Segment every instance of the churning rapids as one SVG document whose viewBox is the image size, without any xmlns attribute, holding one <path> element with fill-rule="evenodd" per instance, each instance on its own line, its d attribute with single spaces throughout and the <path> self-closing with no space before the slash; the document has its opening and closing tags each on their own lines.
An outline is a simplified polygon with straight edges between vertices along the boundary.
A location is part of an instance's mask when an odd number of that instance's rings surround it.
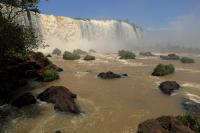
<svg viewBox="0 0 200 133">
<path fill-rule="evenodd" d="M 61 85 L 65 86 L 78 95 L 77 101 L 83 112 L 80 116 L 74 116 L 70 114 L 56 112 L 51 104 L 49 104 L 38 101 L 37 106 L 25 108 L 23 116 L 18 117 L 10 122 L 4 130 L 5 133 L 53 133 L 58 129 L 65 133 L 131 133 L 136 132 L 138 124 L 146 119 L 158 117 L 162 115 L 176 115 L 185 113 L 180 104 L 182 97 L 189 97 L 194 100 L 200 102 L 200 73 L 199 69 L 200 67 L 200 60 L 198 56 L 194 57 L 197 63 L 188 65 L 173 61 L 168 61 L 160 60 L 159 57 L 151 57 L 143 58 L 138 56 L 136 60 L 119 60 L 116 54 L 96 54 L 97 59 L 91 62 L 87 62 L 82 60 L 74 61 L 67 61 L 60 58 L 52 58 L 53 63 L 57 64 L 65 70 L 60 73 L 61 78 L 59 80 L 52 82 L 43 84 L 33 91 L 33 94 L 37 95 L 38 94 L 48 87 L 54 85 Z M 170 97 L 163 94 L 157 89 L 158 83 L 166 80 L 176 80 L 183 88 L 177 94 Z M 159 78 L 150 76 L 153 69 L 157 63 L 173 63 L 177 69 L 175 74 Z M 99 72 L 111 70 L 117 73 L 127 73 L 129 76 L 125 78 L 112 80 L 103 80 L 96 77 Z"/>
</svg>

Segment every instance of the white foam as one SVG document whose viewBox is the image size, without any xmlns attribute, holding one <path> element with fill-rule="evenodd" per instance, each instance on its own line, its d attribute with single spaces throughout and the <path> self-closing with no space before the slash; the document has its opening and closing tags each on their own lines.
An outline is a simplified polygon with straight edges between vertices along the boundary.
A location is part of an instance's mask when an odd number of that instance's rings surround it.
<svg viewBox="0 0 200 133">
<path fill-rule="evenodd" d="M 200 84 L 194 83 L 185 83 L 180 86 L 184 87 L 188 87 L 200 89 Z"/>
<path fill-rule="evenodd" d="M 177 71 L 185 71 L 195 73 L 200 73 L 200 70 L 189 69 L 185 68 L 176 68 Z"/>
<path fill-rule="evenodd" d="M 75 75 L 77 77 L 82 77 L 86 75 L 87 74 L 89 73 L 87 72 L 76 72 Z"/>
<path fill-rule="evenodd" d="M 200 103 L 200 96 L 193 94 L 187 92 L 186 95 L 189 99 L 197 103 Z"/>
<path fill-rule="evenodd" d="M 132 62 L 129 60 L 119 60 L 119 62 L 125 65 L 138 67 L 141 66 L 145 66 L 143 63 L 139 62 Z"/>
</svg>

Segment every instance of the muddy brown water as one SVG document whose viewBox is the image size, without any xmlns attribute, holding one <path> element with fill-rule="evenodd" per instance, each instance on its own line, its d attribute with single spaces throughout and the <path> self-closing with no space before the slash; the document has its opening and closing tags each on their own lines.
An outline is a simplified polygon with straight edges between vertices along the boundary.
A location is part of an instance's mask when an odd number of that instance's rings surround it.
<svg viewBox="0 0 200 133">
<path fill-rule="evenodd" d="M 37 115 L 24 116 L 13 120 L 7 126 L 4 132 L 7 133 L 53 133 L 57 130 L 59 130 L 63 133 L 133 133 L 137 131 L 137 127 L 139 123 L 147 119 L 157 117 L 163 115 L 177 115 L 185 113 L 181 106 L 182 97 L 189 97 L 198 101 L 200 94 L 200 57 L 195 56 L 196 64 L 183 64 L 178 61 L 168 61 L 160 60 L 159 57 L 139 57 L 135 60 L 118 60 L 116 54 L 103 54 L 105 55 L 97 54 L 97 60 L 88 62 L 82 60 L 76 61 L 65 61 L 58 58 L 54 58 L 51 60 L 65 70 L 60 73 L 60 79 L 56 81 L 44 84 L 39 88 L 33 91 L 36 96 L 46 88 L 53 85 L 62 85 L 70 89 L 70 90 L 78 95 L 77 102 L 83 112 L 80 116 L 74 116 L 68 113 L 60 113 L 53 110 L 53 105 L 38 101 L 37 106 L 24 109 L 26 111 L 30 114 L 38 112 Z M 159 83 L 166 80 L 174 80 L 180 83 L 183 88 L 175 95 L 171 96 L 167 96 L 161 93 L 157 87 Z M 176 73 L 165 77 L 152 77 L 151 74 L 153 69 L 158 63 L 173 64 L 176 68 Z M 117 73 L 127 73 L 129 77 L 113 80 L 105 80 L 99 79 L 96 75 L 100 72 L 110 70 Z"/>
</svg>

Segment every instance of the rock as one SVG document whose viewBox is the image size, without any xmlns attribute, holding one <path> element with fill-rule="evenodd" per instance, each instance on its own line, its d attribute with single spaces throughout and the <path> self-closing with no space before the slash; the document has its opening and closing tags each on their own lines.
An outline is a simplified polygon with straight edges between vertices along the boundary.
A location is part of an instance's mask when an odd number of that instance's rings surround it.
<svg viewBox="0 0 200 133">
<path fill-rule="evenodd" d="M 159 86 L 159 89 L 165 94 L 170 95 L 176 91 L 177 90 L 179 90 L 180 86 L 176 81 L 164 81 L 166 82 L 162 82 Z"/>
<path fill-rule="evenodd" d="M 63 69 L 54 64 L 51 64 L 45 67 L 46 71 L 47 69 L 50 70 L 51 69 L 59 72 L 63 71 Z"/>
<path fill-rule="evenodd" d="M 46 55 L 46 57 L 52 57 L 51 54 L 47 54 L 49 55 Z"/>
<path fill-rule="evenodd" d="M 54 133 L 63 133 L 59 130 L 58 130 Z"/>
<path fill-rule="evenodd" d="M 45 91 L 40 94 L 39 94 L 37 98 L 41 100 L 42 101 L 46 101 L 46 102 L 55 104 L 54 107 L 55 110 L 58 110 L 64 112 L 69 112 L 77 114 L 81 113 L 80 112 L 80 111 L 74 99 L 77 97 L 76 94 L 74 94 L 66 88 L 62 86 L 51 86 L 51 87 L 46 89 Z"/>
<path fill-rule="evenodd" d="M 155 56 L 150 52 L 140 52 L 139 54 L 142 56 Z"/>
<path fill-rule="evenodd" d="M 200 103 L 198 103 L 192 100 L 188 99 L 184 99 L 182 103 L 183 109 L 185 109 L 186 110 L 188 114 L 195 115 L 199 115 L 200 113 Z"/>
<path fill-rule="evenodd" d="M 188 125 L 183 122 L 182 119 L 184 117 L 176 116 L 178 117 L 168 116 L 162 116 L 164 117 L 160 117 L 156 119 L 151 119 L 141 123 L 142 124 L 139 124 L 137 133 L 195 133 L 195 131 L 194 131 L 189 127 L 188 126 Z"/>
<path fill-rule="evenodd" d="M 110 79 L 121 78 L 121 75 L 113 73 L 114 72 L 109 71 L 108 72 L 104 73 L 106 72 L 102 72 L 98 74 L 98 78 L 99 77 L 103 79 Z"/>
<path fill-rule="evenodd" d="M 13 101 L 11 105 L 14 106 L 18 107 L 19 108 L 29 105 L 37 103 L 36 102 L 36 100 L 34 96 L 30 93 L 24 93 L 24 94 L 20 96 Z"/>
<path fill-rule="evenodd" d="M 166 65 L 162 64 L 158 64 L 154 69 L 153 73 L 151 74 L 154 76 L 164 76 L 169 74 L 173 74 L 175 72 L 175 68 L 172 64 Z"/>
<path fill-rule="evenodd" d="M 122 76 L 127 77 L 129 75 L 127 74 L 122 74 Z"/>
</svg>

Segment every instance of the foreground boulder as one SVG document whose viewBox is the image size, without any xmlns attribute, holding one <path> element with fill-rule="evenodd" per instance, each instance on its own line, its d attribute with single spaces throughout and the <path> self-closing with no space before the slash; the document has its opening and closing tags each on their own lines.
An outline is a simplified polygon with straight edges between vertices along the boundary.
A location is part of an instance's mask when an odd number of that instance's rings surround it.
<svg viewBox="0 0 200 133">
<path fill-rule="evenodd" d="M 188 114 L 197 115 L 199 115 L 200 113 L 200 103 L 198 102 L 196 102 L 192 100 L 188 99 L 184 99 L 182 103 L 183 109 L 185 109 Z"/>
<path fill-rule="evenodd" d="M 137 133 L 195 133 L 196 131 L 197 130 L 193 128 L 193 125 L 189 126 L 189 125 L 193 123 L 187 122 L 187 118 L 184 116 L 172 117 L 174 116 L 164 116 L 156 119 L 151 119 L 141 123 L 142 124 L 139 124 Z"/>
<path fill-rule="evenodd" d="M 123 76 L 129 76 L 127 74 L 123 74 L 119 75 L 121 74 L 116 74 L 110 71 L 106 72 L 102 72 L 98 74 L 98 78 L 99 77 L 103 79 L 112 79 L 121 78 Z"/>
<path fill-rule="evenodd" d="M 15 107 L 21 108 L 25 106 L 32 105 L 30 104 L 35 104 L 36 102 L 36 100 L 34 96 L 30 93 L 24 93 L 24 94 L 15 99 L 12 103 L 12 106 L 17 106 Z"/>
<path fill-rule="evenodd" d="M 76 114 L 80 113 L 80 111 L 75 101 L 76 95 L 77 94 L 74 94 L 66 88 L 62 86 L 51 86 L 51 87 L 46 89 L 45 91 L 40 94 L 39 94 L 37 98 L 41 100 L 41 101 L 45 101 L 46 102 L 55 104 L 54 107 L 55 110 L 58 110 L 63 112 L 67 112 L 76 113 Z"/>
<path fill-rule="evenodd" d="M 170 95 L 176 91 L 180 89 L 180 85 L 175 81 L 166 81 L 164 82 L 163 82 L 159 85 L 159 89 L 165 94 Z"/>
</svg>

